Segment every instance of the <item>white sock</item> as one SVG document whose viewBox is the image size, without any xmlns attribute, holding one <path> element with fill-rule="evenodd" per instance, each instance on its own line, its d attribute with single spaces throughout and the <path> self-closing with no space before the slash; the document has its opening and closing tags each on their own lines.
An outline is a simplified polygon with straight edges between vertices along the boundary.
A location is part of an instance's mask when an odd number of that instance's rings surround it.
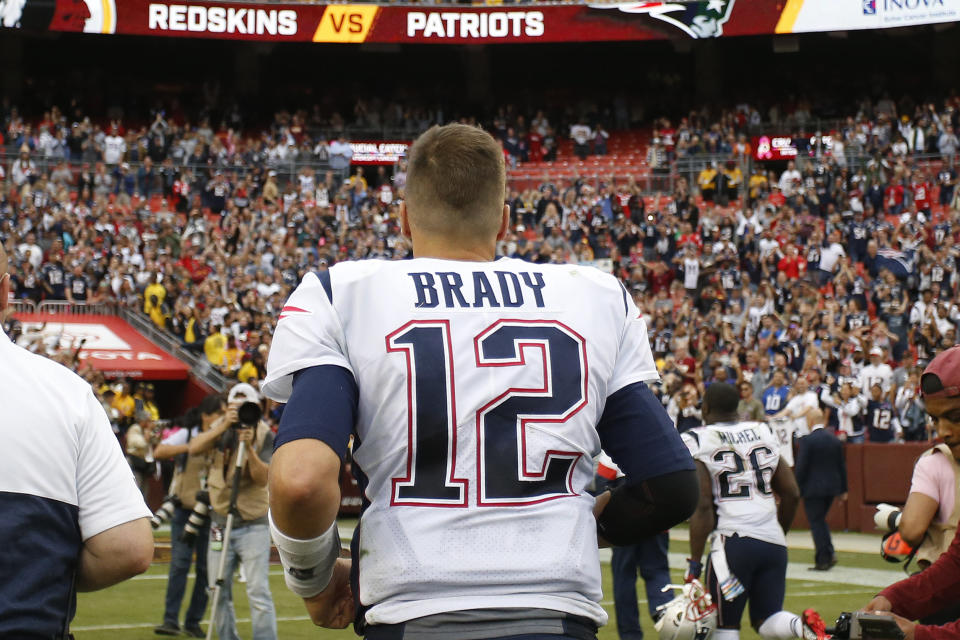
<svg viewBox="0 0 960 640">
<path fill-rule="evenodd" d="M 807 640 L 816 640 L 815 636 L 811 638 L 803 632 L 806 631 L 800 617 L 795 614 L 785 611 L 780 611 L 768 617 L 757 630 L 763 640 L 792 640 L 796 638 L 804 638 Z"/>
<path fill-rule="evenodd" d="M 736 629 L 715 628 L 710 636 L 710 640 L 739 640 L 740 636 L 740 631 Z"/>
</svg>

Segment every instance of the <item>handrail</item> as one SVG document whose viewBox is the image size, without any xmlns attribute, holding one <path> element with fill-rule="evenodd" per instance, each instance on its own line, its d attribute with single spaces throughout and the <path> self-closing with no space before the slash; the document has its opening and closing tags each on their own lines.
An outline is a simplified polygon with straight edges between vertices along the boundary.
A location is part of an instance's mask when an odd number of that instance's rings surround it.
<svg viewBox="0 0 960 640">
<path fill-rule="evenodd" d="M 73 315 L 115 315 L 115 303 L 92 303 L 60 301 L 42 301 L 37 308 L 38 313 Z"/>
<path fill-rule="evenodd" d="M 118 314 L 147 338 L 190 366 L 194 375 L 217 392 L 224 392 L 229 385 L 229 380 L 212 367 L 206 358 L 193 353 L 184 348 L 175 337 L 156 328 L 151 321 L 141 314 L 126 307 L 121 307 Z"/>
<path fill-rule="evenodd" d="M 68 315 L 108 315 L 121 317 L 131 325 L 146 338 L 175 357 L 189 365 L 192 373 L 203 382 L 218 392 L 224 392 L 229 385 L 228 379 L 214 369 L 205 358 L 191 352 L 184 348 L 175 337 L 156 328 L 151 321 L 142 314 L 132 309 L 112 303 L 71 303 L 67 301 L 43 301 L 38 305 L 31 300 L 13 300 L 10 304 L 15 313 L 32 313 Z"/>
<path fill-rule="evenodd" d="M 11 308 L 14 313 L 37 313 L 37 305 L 33 300 L 25 299 L 16 299 L 9 302 L 8 306 Z"/>
</svg>

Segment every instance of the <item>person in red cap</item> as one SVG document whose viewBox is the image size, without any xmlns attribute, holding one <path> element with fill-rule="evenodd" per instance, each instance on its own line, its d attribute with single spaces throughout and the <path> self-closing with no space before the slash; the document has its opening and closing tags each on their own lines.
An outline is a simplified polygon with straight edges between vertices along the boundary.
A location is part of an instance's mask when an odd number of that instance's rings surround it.
<svg viewBox="0 0 960 640">
<path fill-rule="evenodd" d="M 927 411 L 943 443 L 923 455 L 918 463 L 918 469 L 927 458 L 947 463 L 946 467 L 953 472 L 952 500 L 938 499 L 916 492 L 917 474 L 915 470 L 914 485 L 902 514 L 896 510 L 890 510 L 886 515 L 891 529 L 899 528 L 906 542 L 930 539 L 932 545 L 939 544 L 941 552 L 952 536 L 952 542 L 938 558 L 935 549 L 930 549 L 934 559 L 928 568 L 881 591 L 865 608 L 867 612 L 893 614 L 907 640 L 943 640 L 960 638 L 960 538 L 954 534 L 960 513 L 956 503 L 960 481 L 960 407 L 960 345 L 941 352 L 927 367 L 921 377 L 921 388 Z M 917 535 L 904 526 L 919 515 L 928 515 L 929 528 Z M 932 522 L 938 511 L 947 518 Z M 921 623 L 911 622 L 920 619 Z"/>
</svg>

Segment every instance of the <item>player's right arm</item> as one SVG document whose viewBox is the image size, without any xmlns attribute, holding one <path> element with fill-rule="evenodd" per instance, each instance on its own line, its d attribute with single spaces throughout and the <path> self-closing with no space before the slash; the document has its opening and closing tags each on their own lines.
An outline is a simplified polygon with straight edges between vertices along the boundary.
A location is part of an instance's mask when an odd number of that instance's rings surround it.
<svg viewBox="0 0 960 640">
<path fill-rule="evenodd" d="M 349 581 L 350 561 L 339 559 L 340 545 L 335 519 L 340 503 L 339 474 L 356 418 L 359 393 L 350 363 L 344 354 L 342 330 L 332 304 L 329 285 L 323 286 L 319 277 L 310 274 L 291 296 L 285 308 L 297 310 L 280 318 L 271 348 L 264 393 L 275 400 L 287 403 L 279 426 L 269 472 L 270 526 L 284 569 L 287 586 L 303 599 L 312 621 L 320 627 L 345 628 L 353 619 L 353 598 Z"/>
<path fill-rule="evenodd" d="M 788 532 L 796 514 L 800 496 L 800 491 L 792 469 L 781 458 L 772 479 L 772 489 L 779 499 L 778 512 L 778 521 L 785 534 Z"/>
</svg>

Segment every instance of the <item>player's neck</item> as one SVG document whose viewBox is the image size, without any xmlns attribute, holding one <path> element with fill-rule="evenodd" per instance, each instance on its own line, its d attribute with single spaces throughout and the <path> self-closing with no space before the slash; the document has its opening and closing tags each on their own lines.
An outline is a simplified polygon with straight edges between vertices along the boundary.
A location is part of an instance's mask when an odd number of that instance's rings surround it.
<svg viewBox="0 0 960 640">
<path fill-rule="evenodd" d="M 467 245 L 462 245 L 447 239 L 437 239 L 427 236 L 417 236 L 413 241 L 413 252 L 415 258 L 431 258 L 460 261 L 490 262 L 496 258 L 496 243 L 487 244 L 478 242 Z"/>
</svg>

